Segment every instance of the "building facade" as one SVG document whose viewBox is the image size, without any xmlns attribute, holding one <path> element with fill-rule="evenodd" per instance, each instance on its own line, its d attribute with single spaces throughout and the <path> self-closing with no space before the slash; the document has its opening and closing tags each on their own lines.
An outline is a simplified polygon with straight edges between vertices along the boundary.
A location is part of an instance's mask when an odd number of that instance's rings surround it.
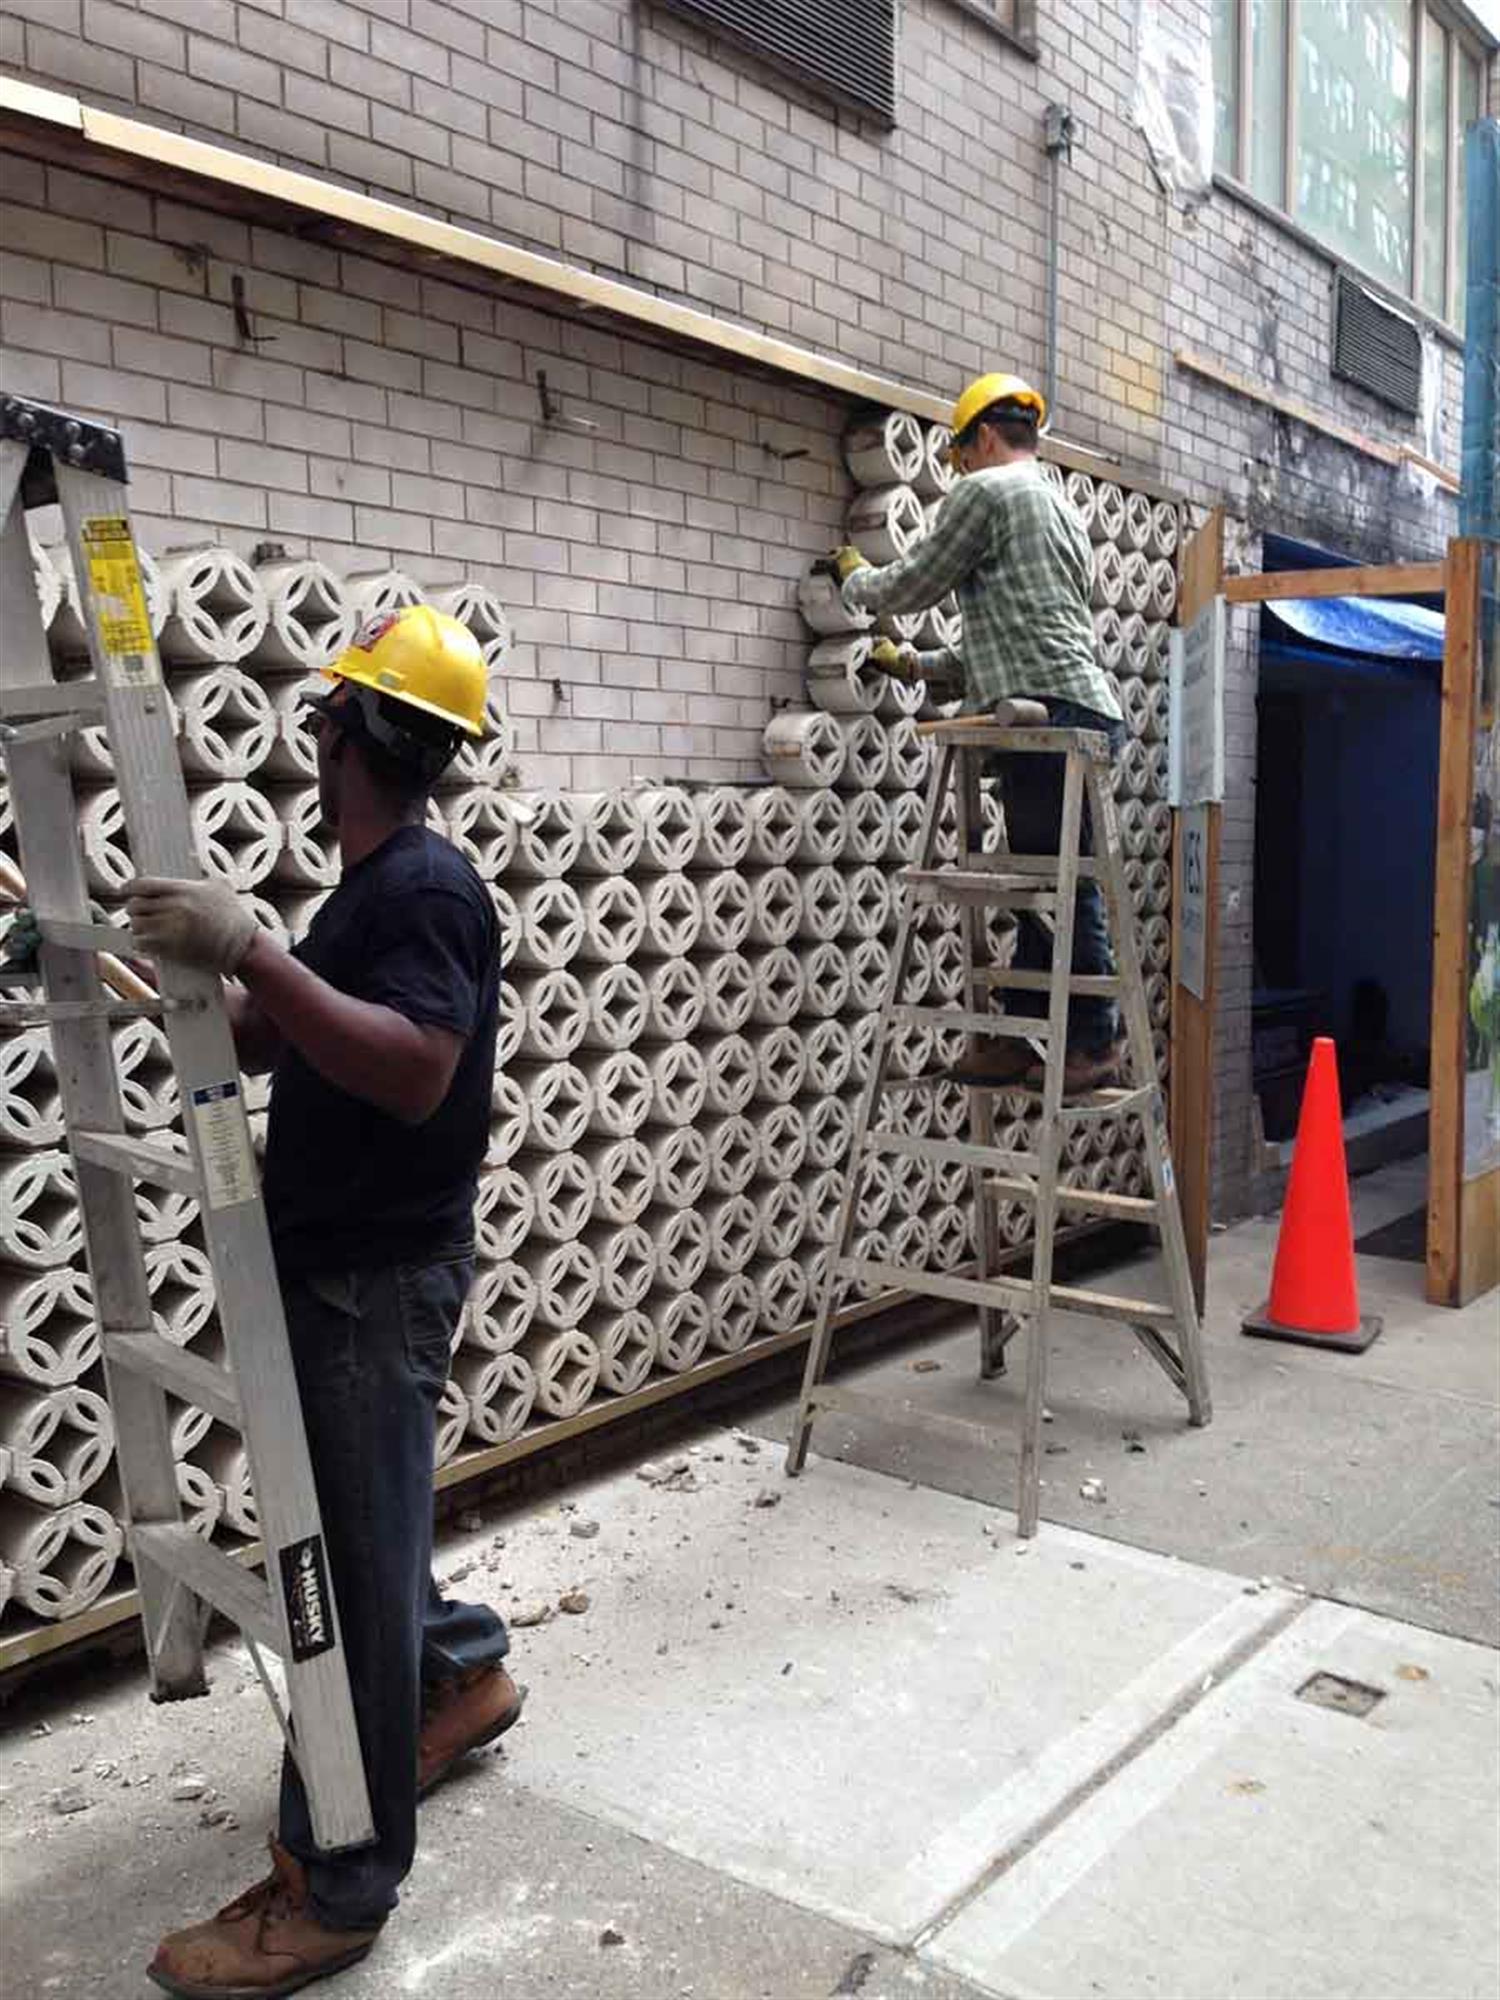
<svg viewBox="0 0 1500 2000">
<path fill-rule="evenodd" d="M 869 0 L 857 48 L 775 27 L 824 10 L 768 8 L 760 47 L 725 36 L 711 4 L 591 0 L 0 0 L 0 76 L 223 149 L 218 164 L 139 165 L 57 112 L 12 94 L 0 134 L 0 385 L 119 421 L 127 437 L 142 540 L 155 551 L 207 538 L 325 555 L 341 569 L 399 566 L 426 584 L 459 572 L 495 588 L 515 622 L 510 699 L 528 779 L 590 790 L 638 776 L 753 777 L 771 704 L 799 697 L 806 644 L 793 593 L 809 558 L 839 538 L 849 489 L 839 450 L 854 369 L 939 404 L 993 365 L 1056 382 L 1055 428 L 1068 445 L 1233 518 L 1235 560 L 1256 568 L 1266 533 L 1367 561 L 1430 555 L 1452 532 L 1461 375 L 1460 125 L 1497 102 L 1495 9 L 1321 0 L 1289 28 L 1286 8 L 1240 0 Z M 1219 998 L 1217 1203 L 1229 1215 L 1249 1202 L 1258 641 L 1247 621 L 1231 649 Z M 233 155 L 282 165 L 551 259 L 520 292 L 454 255 L 380 247 L 329 220 L 236 199 Z M 1342 270 L 1416 332 L 1421 390 L 1414 409 L 1332 373 L 1335 283 Z M 1195 110 L 1214 120 L 1216 180 L 1189 208 L 1168 197 L 1145 138 L 1140 82 L 1150 66 L 1200 79 Z M 547 271 L 596 275 L 824 359 L 794 374 L 699 338 L 687 346 L 547 281 Z M 1071 147 L 1048 152 L 1049 106 L 1071 114 Z"/>
</svg>

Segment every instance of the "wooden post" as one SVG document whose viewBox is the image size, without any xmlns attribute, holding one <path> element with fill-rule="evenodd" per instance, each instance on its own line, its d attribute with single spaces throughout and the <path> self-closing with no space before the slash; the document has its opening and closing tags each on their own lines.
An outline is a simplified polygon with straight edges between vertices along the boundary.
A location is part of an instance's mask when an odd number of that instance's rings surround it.
<svg viewBox="0 0 1500 2000">
<path fill-rule="evenodd" d="M 1473 799 L 1482 544 L 1462 538 L 1448 545 L 1433 917 L 1434 931 L 1430 1049 L 1430 1107 L 1426 1295 L 1432 1303 L 1457 1305 L 1463 1301 L 1463 1175 L 1468 953 L 1471 890 L 1470 827 Z"/>
<path fill-rule="evenodd" d="M 1171 1028 L 1170 1113 L 1172 1155 L 1178 1182 L 1183 1226 L 1197 1307 L 1201 1315 L 1205 1305 L 1207 1245 L 1210 1219 L 1213 1106 L 1213 1053 L 1219 902 L 1218 884 L 1221 805 L 1205 807 L 1206 837 L 1201 858 L 1206 935 L 1204 941 L 1205 988 L 1201 998 L 1181 984 L 1181 918 L 1184 860 L 1181 813 L 1175 817 L 1173 849 L 1173 983 Z M 1186 627 L 1221 592 L 1224 516 L 1220 507 L 1183 547 L 1178 608 L 1178 622 Z"/>
</svg>

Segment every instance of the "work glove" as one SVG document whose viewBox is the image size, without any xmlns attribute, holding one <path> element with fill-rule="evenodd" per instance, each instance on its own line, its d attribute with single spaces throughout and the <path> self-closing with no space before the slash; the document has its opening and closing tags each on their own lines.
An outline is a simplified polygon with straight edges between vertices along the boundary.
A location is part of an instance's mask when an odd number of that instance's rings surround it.
<svg viewBox="0 0 1500 2000">
<path fill-rule="evenodd" d="M 813 565 L 814 574 L 826 574 L 842 586 L 849 576 L 859 569 L 870 566 L 867 560 L 857 548 L 851 545 L 843 545 L 830 552 L 828 556 Z"/>
<path fill-rule="evenodd" d="M 230 889 L 215 881 L 160 878 L 135 878 L 126 889 L 126 909 L 130 928 L 138 944 L 153 957 L 172 959 L 229 977 L 236 972 L 257 935 L 258 923 L 242 900 Z"/>
<path fill-rule="evenodd" d="M 919 669 L 917 650 L 909 644 L 899 644 L 887 637 L 881 637 L 871 646 L 868 663 L 877 671 L 904 682 L 915 682 L 923 677 Z"/>
</svg>

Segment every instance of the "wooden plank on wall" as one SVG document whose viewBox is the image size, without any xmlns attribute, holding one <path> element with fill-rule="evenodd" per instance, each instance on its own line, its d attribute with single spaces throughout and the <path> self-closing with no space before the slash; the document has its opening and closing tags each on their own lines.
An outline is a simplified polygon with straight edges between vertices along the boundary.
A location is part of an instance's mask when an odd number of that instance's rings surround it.
<svg viewBox="0 0 1500 2000">
<path fill-rule="evenodd" d="M 1207 1248 L 1211 1210 L 1211 1169 L 1213 1117 L 1213 1048 L 1218 930 L 1218 884 L 1221 806 L 1207 808 L 1205 990 L 1201 998 L 1180 984 L 1180 914 L 1182 909 L 1180 815 L 1173 829 L 1172 961 L 1174 969 L 1171 1024 L 1170 1134 L 1190 1266 L 1200 1313 L 1205 1305 Z M 1210 604 L 1222 585 L 1224 514 L 1220 507 L 1183 547 L 1177 619 L 1185 626 Z"/>
<path fill-rule="evenodd" d="M 1481 544 L 1457 539 L 1449 546 L 1437 812 L 1430 1066 L 1429 1176 L 1425 1292 L 1432 1303 L 1458 1304 L 1462 1295 L 1463 1151 L 1470 892 L 1470 828 L 1474 774 L 1474 738 L 1480 602 Z"/>
</svg>

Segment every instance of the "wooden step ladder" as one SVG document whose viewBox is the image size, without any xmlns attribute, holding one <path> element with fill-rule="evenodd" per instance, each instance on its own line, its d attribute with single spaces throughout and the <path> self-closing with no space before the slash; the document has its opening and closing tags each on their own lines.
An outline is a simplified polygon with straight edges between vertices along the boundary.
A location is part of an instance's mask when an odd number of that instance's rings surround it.
<svg viewBox="0 0 1500 2000">
<path fill-rule="evenodd" d="M 374 1831 L 297 1387 L 220 979 L 163 959 L 156 999 L 122 1001 L 101 984 L 98 953 L 131 954 L 130 933 L 95 917 L 87 893 L 68 737 L 86 726 L 106 731 L 132 856 L 142 874 L 198 877 L 187 798 L 128 515 L 124 454 L 118 432 L 22 398 L 0 396 L 0 722 L 43 990 L 83 1222 L 154 1700 L 177 1700 L 206 1692 L 203 1641 L 212 1610 L 238 1625 L 305 1781 L 315 1838 L 327 1852 L 367 1843 Z M 134 1194 L 136 1180 L 178 1189 L 198 1199 L 229 1365 L 221 1369 L 156 1332 Z M 169 1394 L 242 1433 L 251 1467 L 264 1544 L 265 1580 L 183 1524 L 170 1440 Z M 149 1010 L 160 1014 L 180 1090 L 188 1150 L 172 1151 L 126 1133 L 110 1023 Z M 26 524 L 28 509 L 60 504 L 94 671 L 84 679 L 56 680 L 40 611 Z M 285 1714 L 262 1655 L 279 1655 L 287 1693 Z M 35 1000 L 0 1004 L 16 1020 L 37 1016 Z"/>
<path fill-rule="evenodd" d="M 974 1305 L 979 1309 L 982 1377 L 1003 1373 L 1005 1345 L 1022 1324 L 1029 1326 L 1018 1513 L 1022 1538 L 1036 1532 L 1050 1317 L 1058 1310 L 1124 1322 L 1186 1400 L 1192 1424 L 1207 1424 L 1211 1414 L 1197 1311 L 1172 1165 L 1111 782 L 1109 742 L 1101 733 L 965 718 L 921 726 L 936 748 L 915 865 L 902 871 L 903 907 L 869 1075 L 856 1118 L 842 1214 L 812 1336 L 786 1466 L 793 1477 L 803 1469 L 815 1415 L 834 1410 L 976 1438 L 978 1426 L 825 1381 L 839 1280 L 848 1278 Z M 876 1121 L 887 1089 L 928 1089 L 945 1080 L 942 1074 L 890 1080 L 892 1036 L 908 1025 L 1037 1043 L 1045 1061 L 1036 1149 L 1015 1152 L 996 1145 L 994 1099 L 1015 1085 L 971 1086 L 969 1140 L 914 1137 Z M 850 1254 L 865 1171 L 872 1157 L 895 1154 L 970 1168 L 975 1202 L 976 1261 L 972 1276 L 869 1260 Z M 1061 1211 L 1154 1225 L 1163 1247 L 1170 1302 L 1163 1304 L 1053 1283 L 1057 1214 Z M 999 752 L 1064 758 L 1061 848 L 1056 857 L 982 851 L 981 776 L 984 761 Z M 1063 1092 L 1069 994 L 1117 997 L 1125 1023 L 1131 1084 L 1066 1100 Z M 1151 1194 L 1137 1197 L 1058 1184 L 1066 1139 L 1083 1123 L 1132 1115 L 1141 1121 Z M 958 905 L 964 957 L 964 1007 L 912 1006 L 901 1001 L 919 906 L 936 902 Z M 987 910 L 1035 912 L 1054 932 L 1049 972 L 997 969 L 984 962 Z M 1116 952 L 1118 972 L 1108 977 L 1071 974 L 1076 887 L 1089 878 L 1099 883 Z M 1000 1275 L 998 1207 L 1014 1201 L 1035 1205 L 1035 1236 L 1030 1277 Z M 992 993 L 1046 991 L 1046 1019 L 992 1009 Z M 939 827 L 951 785 L 957 826 L 957 865 L 938 865 Z M 1092 852 L 1082 852 L 1086 804 Z"/>
</svg>

